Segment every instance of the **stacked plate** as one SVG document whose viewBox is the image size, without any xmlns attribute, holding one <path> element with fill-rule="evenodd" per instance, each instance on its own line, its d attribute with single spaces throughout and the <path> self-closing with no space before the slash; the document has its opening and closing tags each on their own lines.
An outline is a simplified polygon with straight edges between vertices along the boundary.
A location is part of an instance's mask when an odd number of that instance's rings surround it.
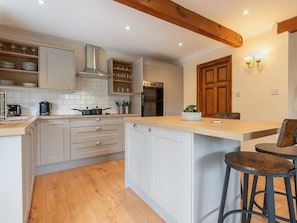
<svg viewBox="0 0 297 223">
<path fill-rule="evenodd" d="M 37 64 L 32 62 L 23 62 L 22 65 L 22 69 L 25 70 L 33 71 L 37 71 Z"/>
<path fill-rule="evenodd" d="M 0 61 L 0 67 L 3 68 L 15 69 L 16 67 L 17 66 L 13 63 L 7 61 L 1 60 Z"/>
<path fill-rule="evenodd" d="M 9 80 L 0 80 L 0 85 L 3 85 L 12 86 L 17 84 L 13 81 Z"/>
</svg>

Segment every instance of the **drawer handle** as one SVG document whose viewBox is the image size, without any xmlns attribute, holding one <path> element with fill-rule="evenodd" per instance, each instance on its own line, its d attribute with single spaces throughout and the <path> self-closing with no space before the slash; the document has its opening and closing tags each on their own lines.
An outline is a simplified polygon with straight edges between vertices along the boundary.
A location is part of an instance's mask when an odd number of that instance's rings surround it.
<svg viewBox="0 0 297 223">
<path fill-rule="evenodd" d="M 96 130 L 101 130 L 103 128 L 100 127 L 96 127 Z"/>
<path fill-rule="evenodd" d="M 134 126 L 132 127 L 137 128 L 137 124 L 136 123 L 132 125 Z"/>
<path fill-rule="evenodd" d="M 98 141 L 97 140 L 96 145 L 101 145 L 101 143 L 102 142 Z"/>
<path fill-rule="evenodd" d="M 96 118 L 96 121 L 100 121 L 100 118 Z"/>
</svg>

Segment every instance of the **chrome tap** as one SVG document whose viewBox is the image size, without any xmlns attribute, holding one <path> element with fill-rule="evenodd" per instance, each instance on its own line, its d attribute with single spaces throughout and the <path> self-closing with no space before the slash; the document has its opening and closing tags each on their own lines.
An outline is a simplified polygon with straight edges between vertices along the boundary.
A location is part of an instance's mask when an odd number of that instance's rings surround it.
<svg viewBox="0 0 297 223">
<path fill-rule="evenodd" d="M 7 118 L 7 94 L 6 90 L 1 90 L 0 88 L 0 121 L 5 121 Z"/>
</svg>

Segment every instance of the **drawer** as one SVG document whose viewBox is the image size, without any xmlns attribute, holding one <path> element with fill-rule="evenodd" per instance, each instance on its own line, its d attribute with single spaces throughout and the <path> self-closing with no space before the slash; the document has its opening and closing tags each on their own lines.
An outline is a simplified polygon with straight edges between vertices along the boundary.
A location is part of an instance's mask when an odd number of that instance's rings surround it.
<svg viewBox="0 0 297 223">
<path fill-rule="evenodd" d="M 71 127 L 78 127 L 91 126 L 104 125 L 121 124 L 122 126 L 123 122 L 123 119 L 120 117 L 115 117 L 113 118 L 91 118 L 73 119 L 71 121 Z"/>
<path fill-rule="evenodd" d="M 96 140 L 92 140 L 80 143 L 71 144 L 71 160 L 79 159 L 84 158 L 97 156 L 109 154 L 123 151 L 123 146 L 122 141 L 123 140 L 112 137 L 106 137 Z"/>
<path fill-rule="evenodd" d="M 117 140 L 122 140 L 123 131 L 122 126 L 123 125 L 108 125 L 106 126 L 97 126 L 87 127 L 71 128 L 71 143 L 76 143 L 87 142 L 91 140 L 95 141 L 100 139 L 107 138 L 113 138 Z"/>
</svg>

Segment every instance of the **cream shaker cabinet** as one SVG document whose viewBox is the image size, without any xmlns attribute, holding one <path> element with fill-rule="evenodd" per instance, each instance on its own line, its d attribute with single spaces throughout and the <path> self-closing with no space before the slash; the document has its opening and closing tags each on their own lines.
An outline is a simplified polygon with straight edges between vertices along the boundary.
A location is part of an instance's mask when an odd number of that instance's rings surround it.
<svg viewBox="0 0 297 223">
<path fill-rule="evenodd" d="M 42 165 L 56 163 L 70 160 L 70 119 L 51 119 L 47 120 L 41 120 L 40 123 L 40 164 Z"/>
<path fill-rule="evenodd" d="M 183 109 L 183 70 L 181 66 L 161 62 L 144 59 L 143 66 L 143 80 L 150 81 L 162 82 L 164 87 L 164 115 L 180 115 Z"/>
<path fill-rule="evenodd" d="M 36 150 L 37 143 L 36 138 L 35 123 L 34 123 L 25 129 L 25 135 L 7 136 L 0 137 L 0 144 L 5 146 L 0 147 L 0 157 L 2 158 L 0 162 L 0 178 L 3 179 L 0 185 L 0 210 L 1 222 L 6 222 L 23 223 L 27 222 L 31 205 L 35 177 L 36 159 Z"/>
<path fill-rule="evenodd" d="M 103 155 L 110 154 L 123 151 L 123 129 L 122 118 L 89 118 L 85 119 L 72 119 L 71 124 L 71 160 L 91 157 Z"/>
<path fill-rule="evenodd" d="M 75 58 L 74 51 L 67 50 L 48 47 L 40 46 L 39 55 L 40 70 L 39 85 L 40 88 L 55 89 L 75 89 Z"/>
</svg>

